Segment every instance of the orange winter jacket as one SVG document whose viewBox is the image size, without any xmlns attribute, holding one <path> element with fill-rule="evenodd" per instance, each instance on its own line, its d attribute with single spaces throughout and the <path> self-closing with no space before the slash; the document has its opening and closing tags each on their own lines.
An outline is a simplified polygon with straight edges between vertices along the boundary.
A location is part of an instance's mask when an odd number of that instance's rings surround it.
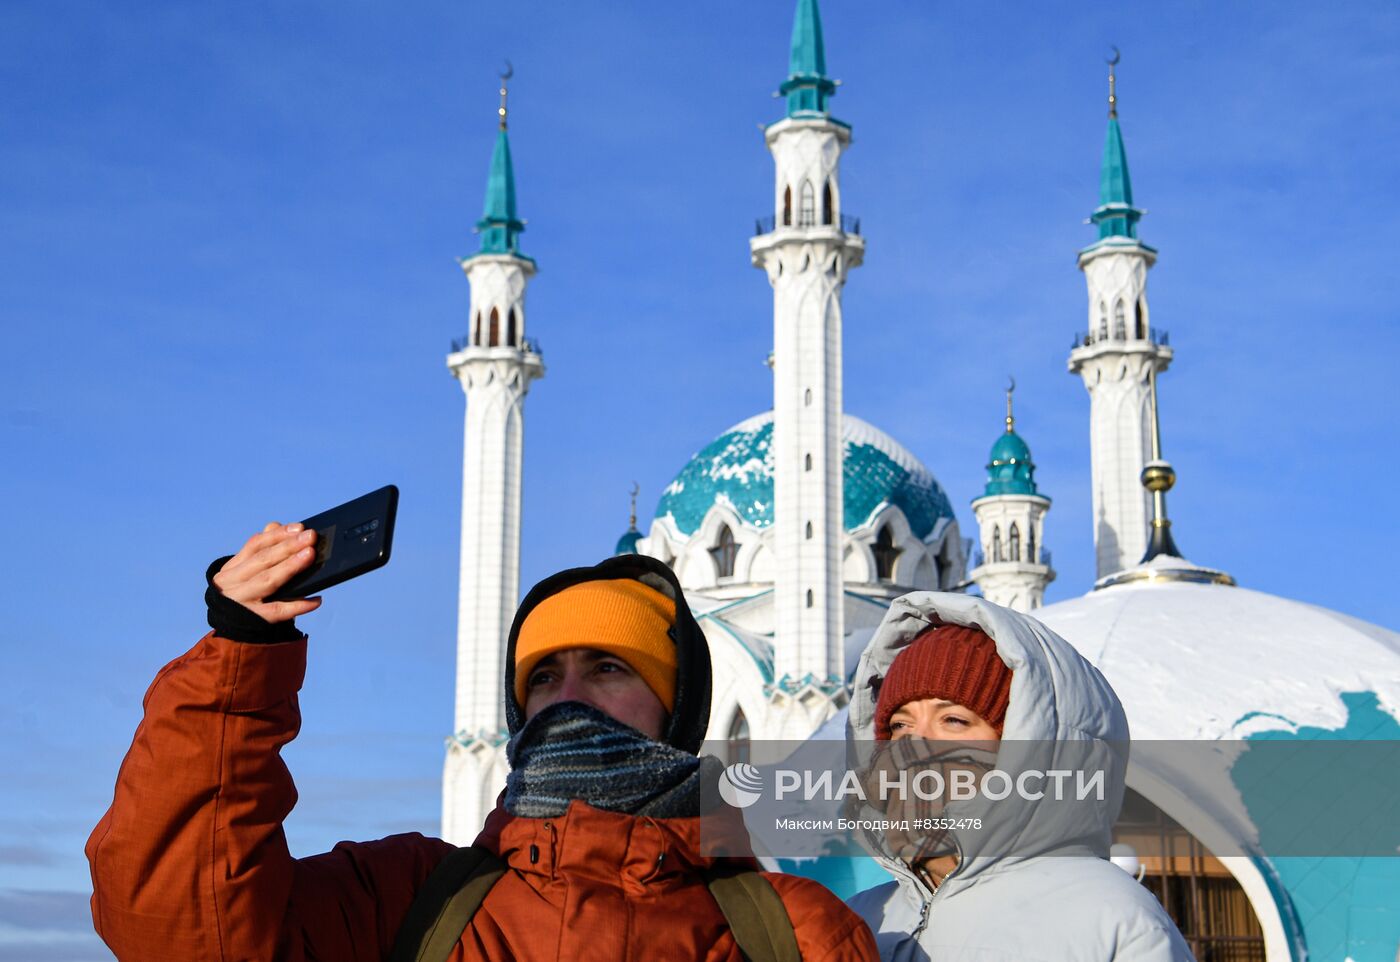
<svg viewBox="0 0 1400 962">
<path fill-rule="evenodd" d="M 278 750 L 296 735 L 300 722 L 297 696 L 305 671 L 307 640 L 269 645 L 239 643 L 211 634 L 161 671 L 146 694 L 143 721 L 120 770 L 112 806 L 93 831 L 86 848 L 94 884 L 92 908 L 96 929 L 121 962 L 311 962 L 377 962 L 386 958 L 416 891 L 452 845 L 414 833 L 363 843 L 341 842 L 329 853 L 296 860 L 290 855 L 281 825 L 296 801 L 295 787 Z M 701 873 L 713 862 L 700 854 L 698 819 L 657 819 L 609 813 L 575 801 L 564 816 L 547 819 L 519 818 L 497 808 L 477 841 L 509 864 L 460 939 L 451 960 L 739 960 L 741 956 Z M 873 962 L 879 956 L 865 924 L 820 884 L 796 876 L 765 874 L 786 905 L 804 961 Z"/>
</svg>

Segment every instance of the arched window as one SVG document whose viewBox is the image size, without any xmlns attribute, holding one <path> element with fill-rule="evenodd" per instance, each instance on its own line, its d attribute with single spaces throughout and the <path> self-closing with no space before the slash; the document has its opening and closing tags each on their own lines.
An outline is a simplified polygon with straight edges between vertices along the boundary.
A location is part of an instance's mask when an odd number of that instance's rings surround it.
<svg viewBox="0 0 1400 962">
<path fill-rule="evenodd" d="M 1135 335 L 1137 339 L 1146 339 L 1147 335 L 1144 320 L 1144 303 L 1140 297 L 1135 303 Z"/>
<path fill-rule="evenodd" d="M 805 536 L 807 540 L 811 540 L 813 538 L 814 532 L 812 521 L 807 521 L 805 527 Z"/>
<path fill-rule="evenodd" d="M 718 577 L 732 577 L 734 573 L 734 567 L 738 549 L 731 529 L 726 525 L 721 525 L 715 547 L 710 549 L 710 553 L 715 560 Z"/>
<path fill-rule="evenodd" d="M 1013 522 L 1010 527 L 1009 532 L 1009 560 L 1013 562 L 1019 562 L 1021 559 L 1021 541 L 1019 529 L 1017 524 Z"/>
<path fill-rule="evenodd" d="M 810 453 L 805 455 L 804 463 L 805 467 L 805 471 L 811 471 L 813 464 L 812 457 Z"/>
<path fill-rule="evenodd" d="M 810 388 L 805 390 L 804 397 L 804 406 L 810 406 L 812 402 L 812 392 Z"/>
<path fill-rule="evenodd" d="M 831 185 L 829 179 L 824 183 L 822 199 L 822 218 L 821 223 L 825 225 L 829 225 L 833 223 L 833 210 Z"/>
<path fill-rule="evenodd" d="M 1034 564 L 1039 564 L 1038 560 L 1035 530 L 1034 523 L 1027 532 L 1027 547 L 1026 551 L 1027 557 L 1027 561 Z"/>
<path fill-rule="evenodd" d="M 782 223 L 785 226 L 791 226 L 792 222 L 792 194 L 791 187 L 789 186 L 784 188 L 783 202 Z"/>
<path fill-rule="evenodd" d="M 1114 314 L 1114 338 L 1118 340 L 1126 340 L 1126 333 L 1124 305 L 1121 299 L 1115 303 Z"/>
<path fill-rule="evenodd" d="M 816 222 L 815 193 L 810 181 L 804 181 L 801 190 L 799 214 L 799 226 L 804 227 L 814 226 Z"/>
<path fill-rule="evenodd" d="M 1108 338 L 1108 319 L 1107 306 L 1102 300 L 1099 304 L 1099 321 L 1098 340 L 1103 340 Z"/>
<path fill-rule="evenodd" d="M 806 592 L 806 607 L 811 609 L 814 605 L 814 595 L 812 590 L 808 589 Z"/>
<path fill-rule="evenodd" d="M 515 309 L 512 307 L 508 313 L 508 317 L 506 343 L 510 346 L 516 346 L 517 342 L 517 321 Z"/>
<path fill-rule="evenodd" d="M 999 525 L 995 525 L 993 532 L 991 558 L 992 562 L 1000 562 L 1003 560 L 1002 553 L 1002 540 Z"/>
<path fill-rule="evenodd" d="M 736 708 L 734 716 L 728 728 L 727 737 L 730 760 L 730 764 L 749 762 L 751 757 L 750 728 L 742 709 Z"/>
<path fill-rule="evenodd" d="M 494 347 L 499 345 L 499 316 L 497 308 L 493 307 L 490 312 L 489 317 L 489 338 L 488 345 Z"/>
<path fill-rule="evenodd" d="M 889 525 L 885 525 L 879 531 L 872 549 L 875 562 L 877 580 L 888 581 L 893 580 L 894 564 L 900 552 L 893 543 L 893 538 Z"/>
</svg>

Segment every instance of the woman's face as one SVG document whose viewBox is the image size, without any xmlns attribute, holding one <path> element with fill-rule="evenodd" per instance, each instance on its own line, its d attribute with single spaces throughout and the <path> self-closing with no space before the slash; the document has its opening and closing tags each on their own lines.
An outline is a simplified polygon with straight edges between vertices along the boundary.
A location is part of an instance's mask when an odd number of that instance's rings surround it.
<svg viewBox="0 0 1400 962">
<path fill-rule="evenodd" d="M 992 725 L 975 712 L 957 703 L 940 699 L 923 699 L 906 703 L 893 713 L 890 719 L 891 739 L 896 740 L 913 737 L 928 740 L 951 740 L 977 742 L 1000 742 L 1000 736 Z"/>
<path fill-rule="evenodd" d="M 525 713 L 527 720 L 549 705 L 566 701 L 583 702 L 657 740 L 661 739 L 667 719 L 664 705 L 642 678 L 622 658 L 596 649 L 574 648 L 553 653 L 539 661 L 531 671 L 526 681 Z"/>
</svg>

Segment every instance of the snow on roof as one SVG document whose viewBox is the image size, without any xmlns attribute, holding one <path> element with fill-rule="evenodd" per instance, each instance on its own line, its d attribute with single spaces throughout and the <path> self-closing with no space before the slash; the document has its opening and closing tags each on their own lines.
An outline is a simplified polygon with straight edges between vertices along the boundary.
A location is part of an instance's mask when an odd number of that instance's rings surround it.
<svg viewBox="0 0 1400 962">
<path fill-rule="evenodd" d="M 1190 739 L 1243 738 L 1262 730 L 1295 730 L 1305 725 L 1338 730 L 1348 723 L 1342 692 L 1375 692 L 1382 709 L 1400 720 L 1400 634 L 1324 608 L 1239 587 L 1184 583 L 1123 584 L 1039 609 L 1032 614 L 1071 643 L 1106 675 L 1125 705 L 1134 739 Z"/>
</svg>

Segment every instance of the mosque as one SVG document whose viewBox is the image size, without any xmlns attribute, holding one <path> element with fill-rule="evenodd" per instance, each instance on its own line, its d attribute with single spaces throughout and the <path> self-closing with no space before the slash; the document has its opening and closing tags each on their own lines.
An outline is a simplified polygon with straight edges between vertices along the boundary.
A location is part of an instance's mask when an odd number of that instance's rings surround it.
<svg viewBox="0 0 1400 962">
<path fill-rule="evenodd" d="M 1188 562 L 1174 543 L 1165 504 L 1175 474 L 1162 456 L 1155 390 L 1174 353 L 1148 310 L 1147 279 L 1158 253 L 1141 240 L 1111 72 L 1095 241 L 1077 253 L 1087 287 L 1085 326 L 1066 362 L 1088 391 L 1096 581 L 1084 595 L 1041 608 L 1045 587 L 1055 576 L 1043 529 L 1052 500 L 1037 487 L 1030 447 L 1016 432 L 1010 391 L 1004 429 L 990 450 L 986 487 L 970 500 L 976 536 L 964 539 L 950 496 L 916 455 L 877 427 L 842 411 L 842 288 L 866 254 L 859 222 L 845 212 L 839 165 L 852 128 L 830 112 L 837 84 L 828 75 L 817 0 L 797 0 L 783 115 L 762 133 L 774 161 L 773 210 L 749 240 L 752 264 L 763 271 L 774 292 L 773 406 L 723 431 L 683 466 L 665 490 L 645 531 L 634 520 L 615 550 L 648 554 L 672 564 L 711 646 L 715 681 L 709 738 L 728 741 L 732 758 L 743 758 L 751 739 L 804 739 L 840 725 L 855 660 L 892 598 L 915 589 L 975 591 L 994 602 L 1034 614 L 1100 667 L 1123 700 L 1135 740 L 1400 739 L 1400 634 L 1336 612 L 1240 587 L 1225 571 Z M 505 782 L 505 723 L 498 690 L 505 639 L 518 602 L 524 402 L 531 384 L 546 373 L 539 350 L 527 335 L 526 290 L 537 265 L 522 251 L 503 90 L 478 252 L 461 263 L 470 283 L 469 332 L 446 359 L 466 395 L 455 726 L 445 762 L 443 836 L 468 845 Z M 1146 771 L 1131 777 L 1116 856 L 1162 899 L 1202 960 L 1395 962 L 1400 941 L 1400 858 L 1213 856 L 1204 842 L 1234 816 L 1189 772 Z M 884 880 L 874 864 L 804 869 L 843 894 Z"/>
</svg>

